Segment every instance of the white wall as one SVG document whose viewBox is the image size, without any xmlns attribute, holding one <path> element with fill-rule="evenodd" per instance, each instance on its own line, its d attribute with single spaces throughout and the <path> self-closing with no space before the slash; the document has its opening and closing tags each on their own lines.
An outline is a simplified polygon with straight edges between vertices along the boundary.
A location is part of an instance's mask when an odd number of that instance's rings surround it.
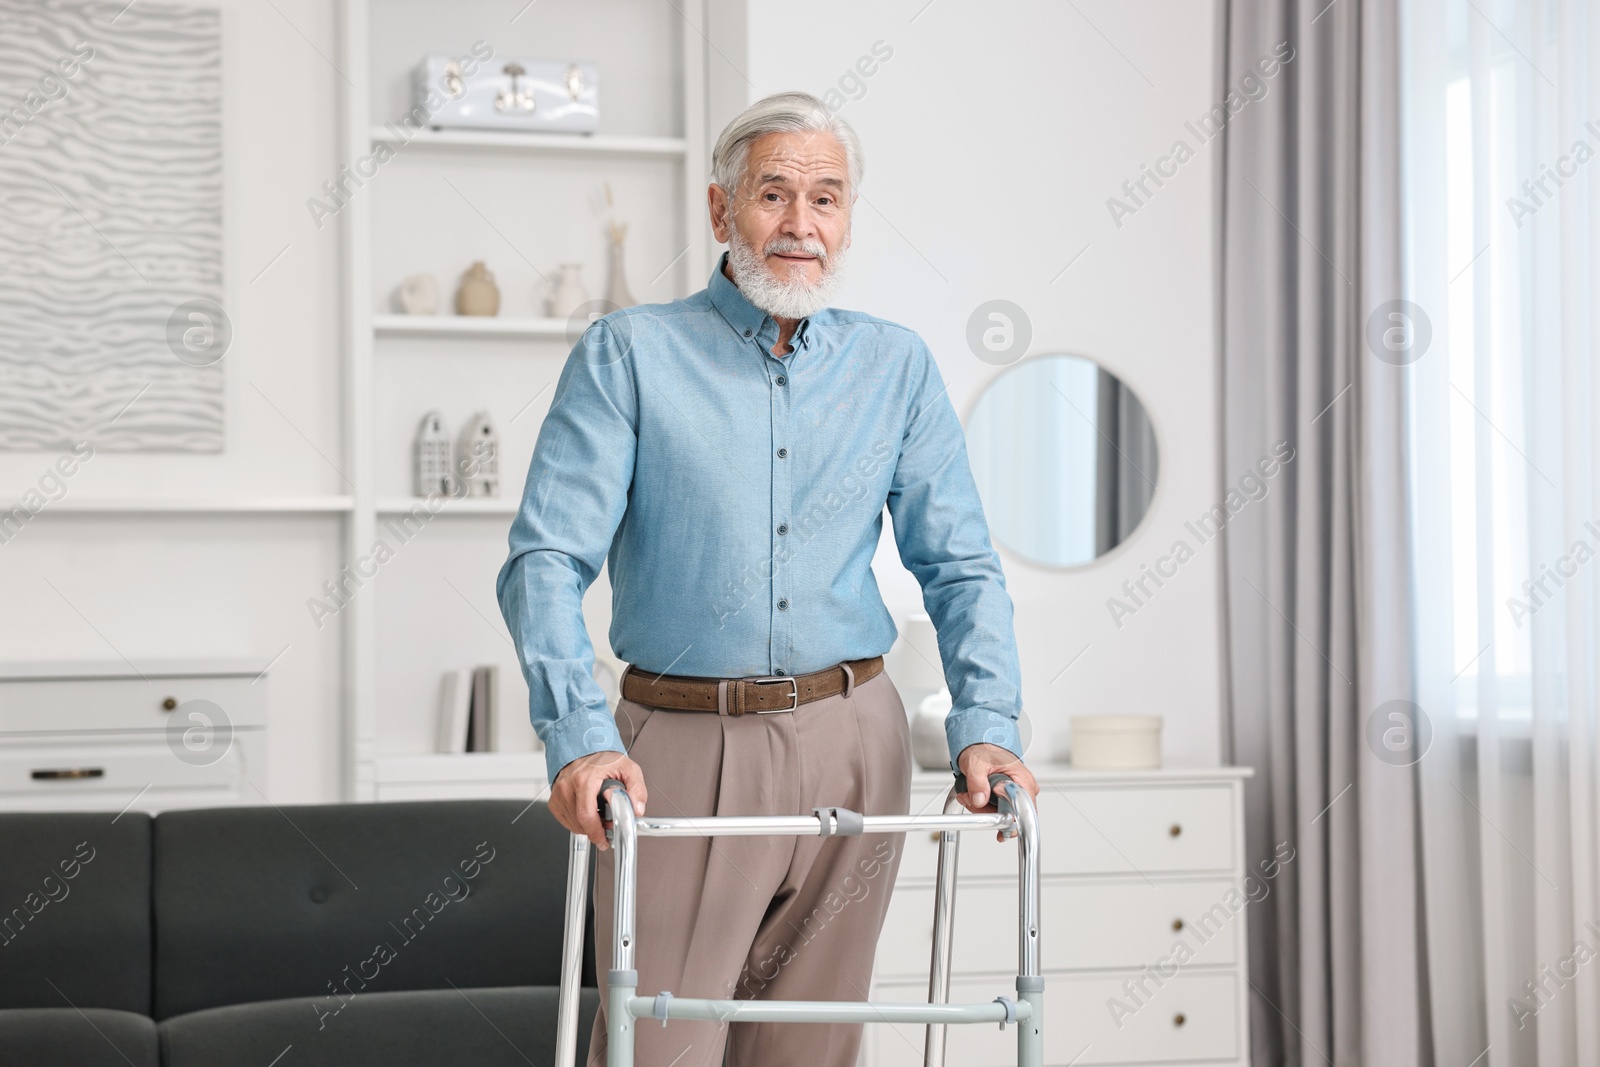
<svg viewBox="0 0 1600 1067">
<path fill-rule="evenodd" d="M 1034 327 L 1033 353 L 1060 351 L 1093 356 L 1130 384 L 1150 409 L 1161 447 L 1159 487 L 1152 514 L 1130 540 L 1089 568 L 1071 572 L 1044 571 L 1001 549 L 1014 601 L 1034 760 L 1061 750 L 1072 713 L 1139 712 L 1166 715 L 1165 755 L 1169 765 L 1211 765 L 1219 760 L 1216 542 L 1203 546 L 1182 526 L 1217 502 L 1213 248 L 1215 144 L 1203 147 L 1184 126 L 1214 105 L 1215 5 L 1194 0 L 1029 0 L 1001 5 L 919 0 L 867 5 L 840 0 L 816 0 L 803 9 L 757 3 L 723 21 L 710 62 L 713 137 L 741 104 L 773 91 L 846 89 L 840 109 L 864 141 L 867 170 L 853 224 L 851 276 L 838 302 L 911 325 L 931 344 L 963 420 L 975 395 L 998 371 L 972 355 L 965 341 L 966 320 L 979 303 L 1001 297 L 1024 307 Z M 1136 214 L 1116 226 L 1105 202 L 1182 137 L 1199 150 Z M 1198 550 L 1137 614 L 1116 625 L 1105 602 L 1183 538 Z M 895 616 L 921 610 L 920 590 L 899 563 L 887 528 L 874 568 Z M 880 40 L 893 52 L 858 88 L 847 77 Z"/>
<path fill-rule="evenodd" d="M 325 496 L 350 492 L 332 465 L 341 463 L 337 228 L 314 228 L 304 204 L 335 171 L 335 106 L 342 78 L 322 56 L 335 57 L 335 7 L 323 0 L 220 0 L 223 17 L 225 303 L 235 334 L 226 358 L 226 451 L 210 456 L 99 453 L 70 478 L 65 500 L 49 507 L 0 548 L 0 658 L 131 660 L 136 663 L 162 657 L 255 657 L 264 663 L 282 652 L 270 675 L 269 793 L 274 802 L 334 800 L 338 795 L 341 635 L 338 626 L 312 627 L 304 601 L 338 573 L 341 518 L 335 516 L 108 516 L 67 514 L 66 507 L 92 498 Z M 54 454 L 0 454 L 0 508 L 15 504 L 56 458 Z"/>
</svg>

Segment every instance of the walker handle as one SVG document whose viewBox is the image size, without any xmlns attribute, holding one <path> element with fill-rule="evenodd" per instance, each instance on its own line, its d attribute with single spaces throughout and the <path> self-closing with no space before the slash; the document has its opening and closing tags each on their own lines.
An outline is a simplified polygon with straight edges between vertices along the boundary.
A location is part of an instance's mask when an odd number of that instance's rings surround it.
<svg viewBox="0 0 1600 1067">
<path fill-rule="evenodd" d="M 991 799 L 999 813 L 1006 814 L 1011 813 L 1011 806 L 1009 800 L 999 786 L 1012 781 L 1010 777 L 1001 772 L 992 772 L 989 776 L 989 780 Z M 968 792 L 968 780 L 965 772 L 958 770 L 954 771 L 956 793 Z"/>
<path fill-rule="evenodd" d="M 615 787 L 626 791 L 625 783 L 615 778 L 607 778 L 602 783 L 597 796 L 599 814 L 602 820 L 609 819 L 610 815 L 606 795 L 608 789 Z"/>
</svg>

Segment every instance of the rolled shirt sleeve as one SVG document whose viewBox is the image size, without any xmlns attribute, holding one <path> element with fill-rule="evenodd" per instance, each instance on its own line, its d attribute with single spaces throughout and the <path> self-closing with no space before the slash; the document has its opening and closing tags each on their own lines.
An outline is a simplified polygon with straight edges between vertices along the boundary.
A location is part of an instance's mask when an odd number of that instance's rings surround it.
<svg viewBox="0 0 1600 1067">
<path fill-rule="evenodd" d="M 919 339 L 920 380 L 914 389 L 901 451 L 887 500 L 900 558 L 921 585 L 926 610 L 935 625 L 944 674 L 953 701 L 945 726 L 954 771 L 961 751 L 971 744 L 990 742 L 1023 757 L 1018 720 L 1021 709 L 1020 671 L 1013 629 L 1013 609 L 998 556 L 991 544 L 980 498 L 970 468 L 963 431 L 931 352 Z"/>
<path fill-rule="evenodd" d="M 572 759 L 599 751 L 626 752 L 603 690 L 593 677 L 594 651 L 583 619 L 582 598 L 598 574 L 626 508 L 635 464 L 638 404 L 631 359 L 621 349 L 619 336 L 603 318 L 587 328 L 565 363 L 536 444 L 518 512 L 509 531 L 510 552 L 496 579 L 497 599 L 515 645 L 528 687 L 530 721 L 544 744 L 549 781 Z"/>
</svg>

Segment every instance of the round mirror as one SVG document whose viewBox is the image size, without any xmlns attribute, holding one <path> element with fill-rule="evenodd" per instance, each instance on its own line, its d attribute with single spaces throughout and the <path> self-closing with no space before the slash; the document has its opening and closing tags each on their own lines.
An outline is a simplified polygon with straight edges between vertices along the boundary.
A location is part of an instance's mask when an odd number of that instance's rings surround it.
<svg viewBox="0 0 1600 1067">
<path fill-rule="evenodd" d="M 1030 562 L 1049 567 L 1079 567 L 1108 552 L 1130 536 L 1148 510 L 1156 489 L 1158 462 L 1156 436 L 1144 405 L 1125 384 L 1089 358 L 1062 353 L 1024 359 L 995 378 L 975 400 L 966 427 L 969 456 L 993 540 Z"/>
</svg>

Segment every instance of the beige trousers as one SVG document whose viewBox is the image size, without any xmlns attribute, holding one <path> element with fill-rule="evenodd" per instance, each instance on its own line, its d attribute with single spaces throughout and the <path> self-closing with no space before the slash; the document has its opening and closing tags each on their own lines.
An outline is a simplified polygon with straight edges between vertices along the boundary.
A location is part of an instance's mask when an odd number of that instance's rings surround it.
<svg viewBox="0 0 1600 1067">
<path fill-rule="evenodd" d="M 876 944 L 899 865 L 904 833 L 851 836 L 640 838 L 637 875 L 636 956 L 639 994 L 744 999 L 867 1000 Z M 813 806 L 840 806 L 871 815 L 908 812 L 911 759 L 909 726 L 901 698 L 885 672 L 841 695 L 815 700 L 789 712 L 743 716 L 656 709 L 622 698 L 615 716 L 625 744 L 646 778 L 648 816 L 812 814 Z M 635 1022 L 636 1067 L 721 1067 L 748 1067 L 855 1067 L 863 1024 L 719 1022 L 641 1018 Z M 592 1032 L 588 1067 L 604 1067 L 607 1044 L 606 1010 L 612 939 L 614 851 L 596 852 L 595 943 L 601 1007 Z"/>
</svg>

